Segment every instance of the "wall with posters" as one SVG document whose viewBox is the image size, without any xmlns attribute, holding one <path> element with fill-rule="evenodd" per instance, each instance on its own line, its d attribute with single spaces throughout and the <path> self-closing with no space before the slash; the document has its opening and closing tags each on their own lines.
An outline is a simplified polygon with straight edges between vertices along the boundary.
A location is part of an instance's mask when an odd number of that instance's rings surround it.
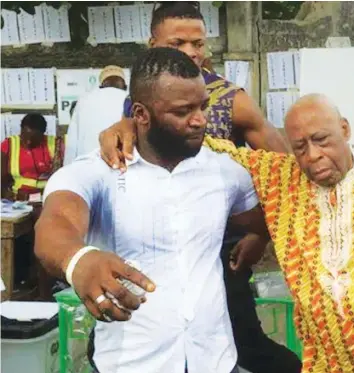
<svg viewBox="0 0 354 373">
<path fill-rule="evenodd" d="M 273 17 L 269 17 L 263 12 L 257 28 L 258 42 L 258 48 L 260 56 L 260 89 L 261 95 L 260 99 L 261 105 L 265 108 L 272 98 L 277 95 L 284 101 L 288 101 L 287 108 L 293 101 L 294 96 L 298 90 L 301 77 L 300 64 L 296 59 L 300 56 L 299 50 L 303 48 L 332 48 L 336 46 L 354 46 L 354 3 L 349 1 L 332 2 L 304 1 L 296 10 L 289 19 L 284 19 Z M 286 59 L 290 57 L 292 53 L 295 53 L 294 65 L 294 78 L 295 88 L 289 81 L 287 84 L 288 93 L 284 94 L 277 92 L 268 92 L 273 89 L 272 84 L 277 78 L 273 79 L 270 75 L 273 70 L 269 68 L 269 52 L 286 52 L 282 54 L 278 53 L 274 66 L 278 63 L 282 63 L 287 64 Z M 343 39 L 345 43 L 341 43 Z"/>
<path fill-rule="evenodd" d="M 11 98 L 7 102 L 2 98 L 2 111 L 10 111 L 14 113 L 23 113 L 20 107 L 26 104 L 25 111 L 38 108 L 45 113 L 57 115 L 59 125 L 69 124 L 69 112 L 71 104 L 80 95 L 97 86 L 100 69 L 107 65 L 114 64 L 129 68 L 141 50 L 146 48 L 149 35 L 150 13 L 154 3 L 131 2 L 128 6 L 123 2 L 112 5 L 100 2 L 79 3 L 75 1 L 68 6 L 56 10 L 43 3 L 35 8 L 35 13 L 31 15 L 23 11 L 16 15 L 15 11 L 1 10 L 6 25 L 1 31 L 3 43 L 1 51 L 2 68 L 9 73 L 3 76 L 3 81 L 7 87 L 4 91 L 3 97 Z M 222 67 L 222 55 L 226 50 L 226 7 L 217 8 L 212 6 L 210 2 L 203 2 L 201 10 L 205 16 L 208 35 L 208 46 L 212 52 L 214 63 Z M 18 86 L 16 78 L 42 70 L 55 68 L 55 105 L 35 105 L 32 96 L 32 85 L 14 90 L 10 87 Z M 55 22 L 59 16 L 63 17 L 59 23 L 64 30 L 59 30 Z M 13 94 L 20 95 L 14 106 Z M 65 133 L 66 128 L 60 127 L 58 133 Z M 43 22 L 38 22 L 42 11 Z M 27 96 L 21 93 L 22 88 L 24 92 L 28 92 Z M 81 13 L 76 12 L 79 8 Z"/>
<path fill-rule="evenodd" d="M 112 6 L 111 12 L 107 13 L 107 9 L 100 11 L 102 2 L 89 2 L 85 16 L 87 23 L 83 21 L 81 15 L 73 14 L 75 3 L 69 11 L 70 32 L 72 32 L 71 41 L 66 43 L 55 43 L 51 45 L 44 43 L 27 45 L 15 48 L 8 46 L 1 48 L 2 67 L 14 68 L 25 67 L 51 68 L 52 67 L 69 69 L 70 68 L 99 68 L 109 64 L 116 64 L 129 68 L 141 49 L 146 48 L 147 34 L 147 27 L 137 34 L 129 35 L 125 32 L 117 32 L 124 29 L 125 25 L 119 23 L 119 19 L 123 19 L 121 11 L 130 7 L 122 2 L 122 6 Z M 220 8 L 216 8 L 219 16 L 218 37 L 212 32 L 208 42 L 216 61 L 221 62 L 222 55 L 226 50 L 226 9 L 225 5 Z M 110 19 L 115 23 L 116 34 L 112 34 L 112 27 L 105 27 L 103 32 L 96 27 L 99 21 Z M 215 29 L 211 18 L 209 31 Z M 136 42 L 132 42 L 132 36 L 136 37 Z M 134 15 L 130 14 L 134 21 Z M 146 24 L 150 23 L 146 19 Z M 138 4 L 142 2 L 134 2 Z"/>
<path fill-rule="evenodd" d="M 261 105 L 265 111 L 268 103 L 272 120 L 277 126 L 282 127 L 282 114 L 296 97 L 298 86 L 296 70 L 296 49 L 325 47 L 328 37 L 348 37 L 349 42 L 354 46 L 354 25 L 351 21 L 354 17 L 354 2 L 300 2 L 289 11 L 280 10 L 278 15 L 271 11 L 271 6 L 284 6 L 280 2 L 259 3 L 255 2 L 225 2 L 219 10 L 219 37 L 210 37 L 208 41 L 212 51 L 212 62 L 219 73 L 229 72 L 229 78 L 237 71 L 236 83 L 248 87 L 252 85 L 251 94 Z M 71 41 L 51 44 L 33 44 L 15 48 L 6 46 L 1 48 L 2 68 L 41 68 L 74 69 L 101 68 L 108 64 L 117 64 L 128 68 L 142 49 L 147 46 L 141 41 L 146 37 L 146 27 L 138 34 L 139 43 L 121 42 L 132 36 L 125 33 L 113 34 L 112 27 L 104 27 L 105 32 L 97 28 L 97 22 L 102 19 L 113 19 L 116 24 L 122 21 L 122 9 L 115 6 L 108 10 L 93 9 L 90 1 L 90 11 L 87 10 L 86 22 L 74 23 L 75 15 L 71 15 L 74 6 L 70 9 L 69 16 Z M 283 75 L 270 75 L 284 65 L 290 66 L 293 62 L 294 75 L 288 67 Z M 58 41 L 46 31 L 47 23 L 44 23 L 44 36 Z M 213 23 L 208 21 L 208 32 L 212 31 Z M 81 44 L 76 41 L 77 34 L 81 35 Z M 113 36 L 121 41 L 113 44 Z M 226 65 L 224 70 L 224 61 L 232 61 Z M 36 41 L 34 37 L 27 39 L 32 42 Z M 62 40 L 67 37 L 67 33 L 61 36 Z M 246 75 L 246 64 L 243 62 L 249 62 Z M 290 6 L 288 2 L 284 2 L 285 6 Z M 71 32 L 76 29 L 76 33 Z"/>
</svg>

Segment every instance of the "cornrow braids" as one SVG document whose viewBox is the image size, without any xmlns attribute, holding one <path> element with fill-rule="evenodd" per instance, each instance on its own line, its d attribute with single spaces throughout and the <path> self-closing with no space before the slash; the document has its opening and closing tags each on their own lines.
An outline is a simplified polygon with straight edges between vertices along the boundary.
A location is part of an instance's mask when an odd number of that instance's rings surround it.
<svg viewBox="0 0 354 373">
<path fill-rule="evenodd" d="M 151 35 L 154 36 L 154 32 L 157 26 L 164 22 L 167 18 L 188 19 L 195 19 L 203 21 L 205 23 L 203 16 L 200 11 L 200 3 L 197 1 L 166 1 L 160 2 L 160 6 L 154 8 L 152 15 L 151 28 Z M 155 5 L 159 3 L 155 3 Z"/>
<path fill-rule="evenodd" d="M 154 85 L 162 74 L 165 73 L 185 79 L 190 79 L 197 78 L 200 74 L 200 70 L 198 67 L 188 55 L 176 49 L 164 47 L 158 47 L 145 50 L 141 57 L 137 59 L 132 68 L 130 84 L 130 93 L 132 102 L 139 102 L 144 103 L 152 98 Z"/>
</svg>

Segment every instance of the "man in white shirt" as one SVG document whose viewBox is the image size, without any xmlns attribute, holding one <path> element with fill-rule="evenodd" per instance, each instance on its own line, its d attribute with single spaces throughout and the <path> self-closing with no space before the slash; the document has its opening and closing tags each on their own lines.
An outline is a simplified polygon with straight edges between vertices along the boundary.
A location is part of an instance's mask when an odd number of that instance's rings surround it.
<svg viewBox="0 0 354 373">
<path fill-rule="evenodd" d="M 114 123 L 117 119 L 120 120 L 122 116 L 124 102 L 127 95 L 126 88 L 125 78 L 123 69 L 117 66 L 111 65 L 104 68 L 99 76 L 100 87 L 93 90 L 79 99 L 74 110 L 68 130 L 64 162 L 65 165 L 71 163 L 79 156 L 86 154 L 99 146 L 98 137 L 100 132 Z"/>
<path fill-rule="evenodd" d="M 203 78 L 199 69 L 186 54 L 171 48 L 154 48 L 146 52 L 133 67 L 130 88 L 133 105 L 132 113 L 137 125 L 137 146 L 126 174 L 110 169 L 100 157 L 98 150 L 59 170 L 49 181 L 46 188 L 44 209 L 36 228 L 36 253 L 46 268 L 54 275 L 66 277 L 91 313 L 99 320 L 95 329 L 95 346 L 94 361 L 99 373 L 184 373 L 187 365 L 188 373 L 237 373 L 236 362 L 237 358 L 226 300 L 220 251 L 227 221 L 230 215 L 235 227 L 259 234 L 266 241 L 269 237 L 250 175 L 227 155 L 214 153 L 202 145 L 207 122 L 204 111 L 208 103 L 208 96 Z M 135 295 L 122 284 L 125 278 L 149 292 L 145 296 Z M 137 260 L 140 264 L 142 272 L 135 270 L 124 260 Z"/>
</svg>

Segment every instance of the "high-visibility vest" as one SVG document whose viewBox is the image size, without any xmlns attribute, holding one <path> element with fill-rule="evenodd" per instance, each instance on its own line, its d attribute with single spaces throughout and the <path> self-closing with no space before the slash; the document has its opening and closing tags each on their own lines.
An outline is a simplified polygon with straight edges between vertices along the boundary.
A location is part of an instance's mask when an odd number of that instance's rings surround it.
<svg viewBox="0 0 354 373">
<path fill-rule="evenodd" d="M 10 171 L 11 175 L 14 180 L 13 191 L 16 195 L 18 191 L 22 186 L 28 186 L 39 189 L 43 190 L 45 188 L 47 181 L 43 180 L 37 180 L 32 178 L 28 178 L 21 176 L 20 171 L 20 136 L 12 136 L 9 138 L 10 142 Z M 55 152 L 55 136 L 47 136 L 47 144 L 49 153 L 52 159 L 53 159 Z"/>
</svg>

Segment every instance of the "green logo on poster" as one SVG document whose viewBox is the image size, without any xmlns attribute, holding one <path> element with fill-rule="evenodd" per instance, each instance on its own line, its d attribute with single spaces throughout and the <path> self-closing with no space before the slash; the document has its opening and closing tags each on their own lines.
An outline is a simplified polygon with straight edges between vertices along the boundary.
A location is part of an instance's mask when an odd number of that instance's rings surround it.
<svg viewBox="0 0 354 373">
<path fill-rule="evenodd" d="M 89 78 L 89 82 L 91 85 L 95 85 L 97 81 L 97 80 L 96 76 L 90 76 Z"/>
</svg>

